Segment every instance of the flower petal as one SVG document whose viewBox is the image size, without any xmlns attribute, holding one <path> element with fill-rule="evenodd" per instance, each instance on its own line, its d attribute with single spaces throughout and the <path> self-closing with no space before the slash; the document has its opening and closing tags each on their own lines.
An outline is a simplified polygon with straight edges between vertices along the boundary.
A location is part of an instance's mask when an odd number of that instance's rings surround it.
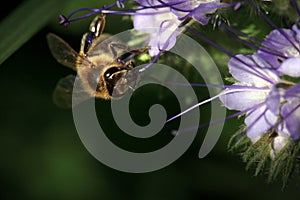
<svg viewBox="0 0 300 200">
<path fill-rule="evenodd" d="M 151 56 L 155 56 L 156 55 L 162 50 L 168 50 L 172 48 L 176 43 L 176 38 L 179 33 L 178 31 L 171 32 L 168 30 L 164 30 L 160 33 L 157 33 L 152 35 L 150 38 L 149 46 L 151 47 L 149 51 L 149 55 Z"/>
<path fill-rule="evenodd" d="M 295 57 L 299 56 L 299 51 L 294 47 L 295 45 L 298 49 L 299 47 L 299 45 L 297 41 L 295 41 L 295 33 L 293 30 L 287 29 L 281 29 L 280 31 L 276 29 L 272 31 L 271 31 L 262 44 L 264 46 L 268 48 L 268 49 L 272 49 L 275 52 L 279 52 L 288 57 Z M 284 35 L 280 32 L 282 32 L 286 35 Z"/>
<path fill-rule="evenodd" d="M 235 57 L 231 58 L 228 64 L 231 75 L 236 79 L 242 82 L 248 83 L 254 86 L 261 87 L 267 87 L 271 85 L 270 81 L 275 83 L 279 80 L 278 76 L 264 65 L 265 62 L 256 55 L 238 55 Z"/>
<path fill-rule="evenodd" d="M 286 127 L 290 133 L 290 137 L 295 140 L 298 139 L 299 139 L 300 133 L 300 100 L 295 100 L 285 103 L 282 107 L 281 112 L 283 119 L 286 124 Z"/>
<path fill-rule="evenodd" d="M 200 3 L 198 7 L 194 9 L 194 11 L 192 13 L 192 17 L 201 24 L 204 25 L 206 25 L 209 21 L 210 17 L 206 14 L 211 14 L 215 12 L 216 12 L 217 8 L 216 7 L 220 4 L 220 0 L 213 0 L 210 2 L 206 2 Z"/>
<path fill-rule="evenodd" d="M 287 100 L 300 99 L 300 83 L 297 84 L 291 87 L 285 92 L 284 97 Z"/>
<path fill-rule="evenodd" d="M 280 109 L 280 102 L 281 98 L 279 90 L 279 88 L 273 87 L 272 88 L 266 99 L 266 104 L 269 110 L 270 109 L 275 115 L 279 115 Z"/>
<path fill-rule="evenodd" d="M 300 31 L 298 27 L 298 24 L 294 24 L 292 27 L 292 31 L 294 32 L 294 37 L 297 42 L 300 43 Z"/>
<path fill-rule="evenodd" d="M 277 69 L 286 58 L 292 58 L 299 57 L 300 55 L 300 31 L 297 26 L 298 25 L 294 24 L 292 29 L 278 29 L 271 31 L 264 41 L 263 40 L 262 45 L 264 47 L 259 48 L 258 53 L 263 59 L 269 63 L 275 69 Z"/>
<path fill-rule="evenodd" d="M 220 99 L 223 104 L 229 109 L 235 110 L 239 110 L 241 111 L 252 107 L 264 101 L 265 101 L 266 98 L 269 91 L 261 90 L 250 90 L 238 91 L 235 89 L 227 89 L 223 91 L 224 95 L 220 96 Z M 239 84 L 234 84 L 237 85 L 242 85 L 241 83 Z"/>
<path fill-rule="evenodd" d="M 245 123 L 247 126 L 247 135 L 250 139 L 252 138 L 256 138 L 263 135 L 267 133 L 267 131 L 271 129 L 275 124 L 277 120 L 278 117 L 271 112 L 271 111 L 267 109 L 266 105 L 264 105 L 259 108 L 256 109 L 249 113 L 245 119 Z"/>
<path fill-rule="evenodd" d="M 278 71 L 285 75 L 287 75 L 293 77 L 300 77 L 300 58 L 289 58 L 282 63 L 278 69 Z"/>
<path fill-rule="evenodd" d="M 150 34 L 149 43 L 150 46 L 149 55 L 154 56 L 158 54 L 160 50 L 169 50 L 175 45 L 177 36 L 180 32 L 178 29 L 177 31 L 178 25 L 182 22 L 177 19 L 177 16 L 172 13 L 169 8 L 161 8 L 157 9 L 144 9 L 137 12 L 140 14 L 135 15 L 134 20 L 134 28 L 140 31 L 145 32 Z M 145 13 L 145 15 L 142 14 Z"/>
<path fill-rule="evenodd" d="M 160 5 L 161 3 L 157 0 L 135 0 L 135 2 L 142 6 L 148 7 L 149 5 L 150 7 L 153 6 Z"/>
<path fill-rule="evenodd" d="M 206 25 L 211 17 L 207 15 L 215 12 L 220 4 L 220 0 L 214 0 L 198 1 L 188 0 L 190 1 L 174 0 L 167 0 L 167 1 L 172 7 L 171 11 L 180 18 L 184 18 L 191 17 L 193 18 L 201 24 Z"/>
</svg>

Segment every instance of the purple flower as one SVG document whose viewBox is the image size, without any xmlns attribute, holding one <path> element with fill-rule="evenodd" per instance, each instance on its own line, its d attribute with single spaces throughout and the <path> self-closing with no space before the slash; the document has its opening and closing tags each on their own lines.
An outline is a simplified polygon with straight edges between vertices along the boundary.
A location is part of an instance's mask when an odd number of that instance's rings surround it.
<svg viewBox="0 0 300 200">
<path fill-rule="evenodd" d="M 235 56 L 218 45 L 205 38 L 200 33 L 189 28 L 189 30 L 200 38 L 225 52 L 228 55 L 232 57 L 228 64 L 230 73 L 237 82 L 229 86 L 210 85 L 213 87 L 221 87 L 226 89 L 219 94 L 195 105 L 167 120 L 169 122 L 193 109 L 217 98 L 219 98 L 226 107 L 231 110 L 238 110 L 239 112 L 225 118 L 229 119 L 242 114 L 246 114 L 245 121 L 247 128 L 246 134 L 250 140 L 254 143 L 267 134 L 274 139 L 270 145 L 272 146 L 271 154 L 276 154 L 291 140 L 298 140 L 300 136 L 300 56 L 298 57 L 300 51 L 296 48 L 298 44 L 293 44 L 298 38 L 298 32 L 293 26 L 293 31 L 292 38 L 288 39 L 286 33 L 292 34 L 289 29 L 277 29 L 277 31 L 273 31 L 268 35 L 263 43 L 266 47 L 261 47 L 258 52 L 251 55 L 239 55 Z M 284 37 L 279 37 L 277 33 L 283 34 Z M 286 39 L 283 44 L 282 38 Z M 193 84 L 196 86 L 202 84 Z"/>
<path fill-rule="evenodd" d="M 269 62 L 274 68 L 278 68 L 284 60 L 288 59 L 289 58 L 296 58 L 300 56 L 300 31 L 297 26 L 298 25 L 294 25 L 291 29 L 276 29 L 270 32 L 270 33 L 262 43 L 262 47 L 258 50 L 258 54 L 265 60 Z M 266 52 L 262 50 L 267 49 L 271 51 Z"/>
<path fill-rule="evenodd" d="M 300 77 L 300 68 L 299 31 L 295 25 L 292 30 L 286 29 L 278 29 L 271 32 L 266 38 L 258 52 L 252 55 L 239 55 L 232 58 L 228 63 L 231 74 L 238 82 L 223 91 L 223 95 L 219 98 L 227 108 L 235 110 L 246 111 L 245 123 L 247 126 L 247 135 L 254 143 L 270 130 L 277 134 L 272 144 L 272 149 L 271 156 L 278 153 L 287 143 L 289 139 L 296 140 L 300 138 L 300 83 L 293 83 L 291 79 Z M 265 51 L 267 48 L 271 52 Z"/>
<path fill-rule="evenodd" d="M 189 17 L 191 17 L 200 23 L 204 25 L 207 24 L 210 18 L 207 14 L 211 14 L 215 12 L 220 6 L 220 0 L 137 0 L 135 1 L 143 7 L 162 8 L 162 7 L 167 8 L 177 16 L 179 20 L 183 20 Z"/>
<path fill-rule="evenodd" d="M 200 24 L 204 25 L 208 23 L 210 18 L 208 15 L 214 13 L 220 5 L 220 0 L 191 0 L 187 1 L 177 0 L 170 0 L 166 1 L 169 3 L 173 3 L 176 5 L 171 6 L 171 11 L 179 17 L 179 19 L 186 19 L 187 17 L 191 17 L 195 20 L 199 22 Z"/>
<path fill-rule="evenodd" d="M 134 29 L 150 34 L 149 43 L 150 48 L 149 53 L 152 56 L 158 55 L 159 52 L 163 50 L 169 50 L 175 45 L 177 36 L 183 29 L 178 27 L 182 24 L 182 22 L 188 18 L 192 18 L 204 25 L 207 24 L 210 18 L 207 15 L 215 12 L 220 5 L 220 0 L 153 0 L 149 0 L 145 1 L 137 0 L 136 2 L 140 5 L 139 10 L 138 8 L 134 17 Z"/>
<path fill-rule="evenodd" d="M 247 112 L 245 122 L 248 127 L 247 132 L 248 137 L 254 142 L 256 141 L 272 127 L 274 126 L 277 120 L 277 115 L 272 110 L 279 106 L 278 102 L 272 98 L 267 104 L 268 95 L 273 95 L 274 86 L 281 80 L 276 73 L 272 69 L 259 65 L 265 62 L 262 59 L 256 55 L 251 55 L 247 56 L 239 55 L 230 60 L 228 64 L 231 75 L 238 81 L 233 87 L 228 88 L 223 91 L 224 95 L 219 98 L 228 109 L 243 111 L 253 107 L 253 109 Z M 268 106 L 269 104 L 273 106 Z"/>
</svg>

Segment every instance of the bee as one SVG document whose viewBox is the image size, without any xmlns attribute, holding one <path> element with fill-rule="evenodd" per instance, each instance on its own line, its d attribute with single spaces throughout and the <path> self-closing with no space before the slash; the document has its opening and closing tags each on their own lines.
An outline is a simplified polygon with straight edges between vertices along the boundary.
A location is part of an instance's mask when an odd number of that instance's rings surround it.
<svg viewBox="0 0 300 200">
<path fill-rule="evenodd" d="M 118 41 L 110 41 L 106 43 L 104 41 L 111 36 L 107 34 L 102 34 L 106 23 L 106 15 L 96 16 L 90 25 L 89 32 L 84 34 L 81 41 L 81 45 L 79 53 L 72 49 L 72 47 L 62 39 L 53 33 L 47 34 L 47 39 L 50 50 L 55 59 L 61 64 L 72 69 L 76 72 L 80 81 L 80 88 L 73 88 L 76 76 L 70 75 L 59 80 L 54 91 L 53 97 L 55 104 L 61 107 L 68 108 L 72 106 L 72 93 L 76 93 L 77 98 L 83 98 L 76 102 L 80 103 L 90 97 L 105 99 L 117 99 L 122 97 L 128 90 L 132 90 L 138 83 L 140 74 L 128 73 L 136 66 L 133 60 L 124 61 L 119 58 L 124 51 L 134 54 L 144 53 L 149 48 L 130 50 L 128 46 Z M 133 87 L 128 84 L 133 82 Z M 105 45 L 101 45 L 103 41 Z"/>
</svg>

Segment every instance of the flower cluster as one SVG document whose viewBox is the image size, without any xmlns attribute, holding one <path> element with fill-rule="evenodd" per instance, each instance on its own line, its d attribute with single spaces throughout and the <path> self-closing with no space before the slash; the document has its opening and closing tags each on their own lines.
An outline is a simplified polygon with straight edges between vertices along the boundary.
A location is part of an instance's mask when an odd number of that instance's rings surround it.
<svg viewBox="0 0 300 200">
<path fill-rule="evenodd" d="M 247 135 L 254 143 L 271 130 L 276 133 L 273 145 L 273 150 L 278 153 L 285 145 L 289 139 L 296 140 L 300 138 L 300 84 L 292 81 L 293 78 L 300 78 L 299 37 L 299 28 L 295 24 L 292 29 L 280 29 L 272 31 L 266 38 L 262 44 L 262 46 L 257 52 L 252 55 L 238 55 L 234 57 L 229 61 L 228 66 L 231 74 L 238 82 L 232 87 L 228 88 L 224 91 L 224 95 L 220 97 L 221 100 L 227 108 L 240 111 L 247 110 L 245 121 L 247 128 Z"/>
<path fill-rule="evenodd" d="M 266 18 L 266 21 L 275 28 L 265 37 L 264 41 L 260 42 L 259 47 L 253 46 L 257 51 L 249 55 L 234 55 L 215 44 L 196 31 L 190 28 L 188 29 L 200 38 L 220 49 L 231 57 L 228 63 L 229 71 L 234 80 L 234 84 L 225 86 L 223 91 L 218 95 L 202 102 L 167 120 L 170 121 L 184 114 L 190 110 L 207 102 L 219 98 L 225 107 L 231 110 L 238 110 L 238 113 L 228 117 L 228 119 L 238 115 L 245 115 L 245 127 L 243 127 L 232 137 L 237 140 L 234 147 L 243 146 L 244 161 L 248 162 L 248 167 L 251 165 L 257 165 L 256 174 L 261 170 L 261 167 L 267 165 L 267 159 L 270 163 L 270 167 L 268 170 L 270 180 L 273 180 L 278 174 L 283 173 L 283 183 L 286 184 L 294 169 L 300 154 L 299 148 L 300 128 L 300 31 L 298 24 L 294 24 L 291 29 L 283 28 L 278 28 Z M 238 31 L 234 31 L 253 40 L 258 41 Z M 252 145 L 246 142 L 244 142 L 250 139 Z M 244 41 L 244 43 L 252 47 L 252 45 Z M 243 137 L 244 132 L 247 137 Z"/>
</svg>

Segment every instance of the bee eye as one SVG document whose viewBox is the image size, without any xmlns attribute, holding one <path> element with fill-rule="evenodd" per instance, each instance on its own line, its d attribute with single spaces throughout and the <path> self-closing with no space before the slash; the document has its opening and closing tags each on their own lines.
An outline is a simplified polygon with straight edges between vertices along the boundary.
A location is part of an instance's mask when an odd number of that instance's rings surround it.
<svg viewBox="0 0 300 200">
<path fill-rule="evenodd" d="M 110 68 L 107 70 L 106 71 L 104 74 L 105 79 L 109 79 L 113 77 L 111 76 L 115 73 L 120 71 L 117 67 L 114 67 Z"/>
</svg>

